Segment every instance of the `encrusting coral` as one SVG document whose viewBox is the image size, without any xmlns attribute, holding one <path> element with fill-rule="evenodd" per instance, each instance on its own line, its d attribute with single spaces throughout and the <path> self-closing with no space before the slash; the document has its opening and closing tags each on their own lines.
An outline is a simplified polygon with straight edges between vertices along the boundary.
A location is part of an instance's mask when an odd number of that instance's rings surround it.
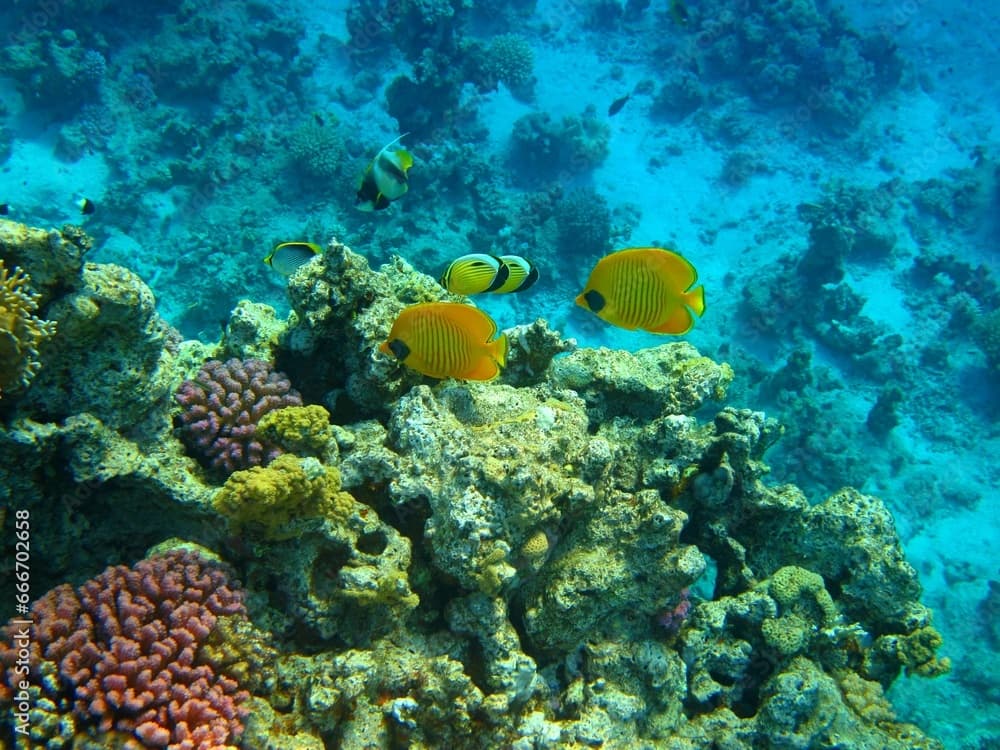
<svg viewBox="0 0 1000 750">
<path fill-rule="evenodd" d="M 30 277 L 17 267 L 10 273 L 0 258 L 0 399 L 5 394 L 27 386 L 41 366 L 38 348 L 45 339 L 54 335 L 56 326 L 54 322 L 42 320 L 35 315 L 40 295 L 29 290 Z"/>
<path fill-rule="evenodd" d="M 229 518 L 238 526 L 259 524 L 267 536 L 281 538 L 281 530 L 295 519 L 322 517 L 337 521 L 345 518 L 353 502 L 349 494 L 340 492 L 340 477 L 336 467 L 324 467 L 313 458 L 301 459 L 289 453 L 277 457 L 266 467 L 253 467 L 232 473 L 214 499 L 214 506 L 218 512 Z M 294 535 L 297 530 L 285 530 L 285 537 Z"/>
</svg>

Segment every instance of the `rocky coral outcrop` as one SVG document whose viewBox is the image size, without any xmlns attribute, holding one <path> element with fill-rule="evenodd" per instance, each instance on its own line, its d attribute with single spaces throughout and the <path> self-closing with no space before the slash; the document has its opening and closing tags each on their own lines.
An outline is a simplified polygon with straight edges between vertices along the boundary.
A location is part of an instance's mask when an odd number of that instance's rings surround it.
<svg viewBox="0 0 1000 750">
<path fill-rule="evenodd" d="M 702 415 L 724 396 L 733 371 L 680 342 L 635 353 L 575 348 L 540 323 L 518 329 L 511 373 L 494 383 L 439 382 L 414 374 L 376 351 L 396 315 L 406 304 L 449 298 L 439 285 L 398 259 L 378 270 L 337 242 L 288 282 L 294 311 L 283 325 L 271 315 L 239 314 L 239 341 L 273 356 L 301 391 L 304 405 L 272 411 L 257 427 L 286 452 L 267 465 L 234 472 L 221 489 L 214 486 L 171 428 L 173 390 L 221 349 L 160 335 L 148 290 L 117 268 L 87 264 L 51 287 L 59 340 L 67 327 L 103 355 L 113 351 L 147 380 L 126 393 L 115 388 L 51 397 L 54 411 L 30 396 L 42 382 L 42 372 L 0 430 L 0 446 L 12 459 L 0 467 L 0 486 L 30 512 L 45 559 L 37 571 L 40 584 L 96 567 L 104 554 L 139 559 L 147 546 L 178 535 L 215 547 L 238 569 L 246 589 L 247 626 L 227 622 L 208 652 L 247 679 L 253 694 L 243 742 L 252 747 L 395 747 L 517 748 L 774 746 L 809 747 L 837 744 L 937 750 L 941 746 L 895 718 L 883 692 L 901 673 L 933 677 L 949 668 L 914 571 L 905 560 L 891 516 L 882 501 L 846 488 L 813 505 L 794 486 L 766 483 L 765 451 L 781 436 L 781 427 L 760 412 L 723 406 L 707 422 Z M 76 349 L 62 343 L 63 377 L 94 372 Z M 51 703 L 38 721 L 54 727 L 68 708 Z M 88 544 L 66 545 L 83 527 Z"/>
</svg>

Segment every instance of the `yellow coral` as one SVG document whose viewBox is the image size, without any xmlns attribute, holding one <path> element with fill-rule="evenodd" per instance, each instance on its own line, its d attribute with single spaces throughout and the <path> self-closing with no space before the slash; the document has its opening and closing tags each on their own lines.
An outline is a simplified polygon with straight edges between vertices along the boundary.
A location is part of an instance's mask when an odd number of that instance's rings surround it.
<svg viewBox="0 0 1000 750">
<path fill-rule="evenodd" d="M 286 451 L 300 455 L 323 456 L 329 442 L 333 439 L 328 412 L 324 407 L 316 405 L 286 407 L 268 412 L 260 420 L 257 432 L 268 441 L 280 446 Z"/>
<path fill-rule="evenodd" d="M 786 566 L 775 571 L 767 582 L 768 593 L 779 605 L 782 613 L 795 613 L 805 620 L 818 626 L 830 627 L 838 619 L 839 613 L 835 604 L 827 591 L 822 577 L 814 572 L 795 566 Z"/>
<path fill-rule="evenodd" d="M 307 518 L 326 518 L 340 523 L 349 515 L 356 501 L 350 494 L 340 491 L 340 474 L 335 468 L 324 466 L 312 458 L 301 459 L 291 454 L 282 454 L 266 467 L 257 467 L 235 472 L 230 476 L 215 497 L 214 506 L 218 512 L 228 517 L 239 526 L 255 525 L 263 528 L 266 537 L 278 539 L 294 535 L 297 531 L 286 528 L 293 520 Z"/>
<path fill-rule="evenodd" d="M 843 673 L 839 678 L 840 687 L 847 705 L 868 724 L 877 725 L 894 721 L 896 717 L 891 705 L 884 695 L 881 685 L 876 681 L 866 680 L 857 674 L 849 671 Z"/>
<path fill-rule="evenodd" d="M 275 667 L 277 654 L 266 638 L 266 634 L 242 616 L 225 616 L 219 618 L 206 643 L 202 645 L 198 655 L 199 663 L 205 663 L 233 678 L 243 687 L 255 694 L 265 694 L 276 680 Z"/>
<path fill-rule="evenodd" d="M 951 668 L 951 662 L 949 658 L 937 658 L 936 653 L 943 643 L 942 637 L 936 629 L 930 626 L 925 626 L 899 639 L 897 655 L 904 666 L 907 674 L 915 674 L 925 677 L 935 677 L 948 673 Z"/>
<path fill-rule="evenodd" d="M 10 274 L 0 258 L 0 399 L 5 393 L 28 385 L 40 367 L 38 347 L 42 341 L 55 333 L 55 322 L 41 320 L 34 315 L 40 297 L 28 289 L 29 277 L 17 268 Z"/>
<path fill-rule="evenodd" d="M 802 652 L 809 643 L 811 625 L 796 614 L 787 614 L 776 618 L 765 618 L 761 624 L 761 632 L 766 642 L 784 656 L 791 656 Z"/>
</svg>

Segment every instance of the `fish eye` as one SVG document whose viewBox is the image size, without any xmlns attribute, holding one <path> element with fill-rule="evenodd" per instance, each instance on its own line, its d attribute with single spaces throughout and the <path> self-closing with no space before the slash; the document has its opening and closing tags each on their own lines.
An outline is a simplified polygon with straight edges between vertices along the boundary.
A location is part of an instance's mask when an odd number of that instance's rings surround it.
<svg viewBox="0 0 1000 750">
<path fill-rule="evenodd" d="M 605 299 L 600 293 L 595 290 L 590 290 L 583 295 L 584 299 L 587 303 L 590 310 L 596 313 L 603 309 L 606 303 Z"/>
<path fill-rule="evenodd" d="M 410 349 L 401 339 L 394 339 L 388 343 L 388 347 L 395 357 L 401 361 L 406 359 L 410 353 Z"/>
</svg>

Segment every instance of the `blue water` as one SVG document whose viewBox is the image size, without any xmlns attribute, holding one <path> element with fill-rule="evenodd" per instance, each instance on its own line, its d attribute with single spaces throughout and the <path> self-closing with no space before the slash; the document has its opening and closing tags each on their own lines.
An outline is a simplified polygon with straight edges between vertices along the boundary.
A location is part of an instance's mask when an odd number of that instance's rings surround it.
<svg viewBox="0 0 1000 750">
<path fill-rule="evenodd" d="M 890 693 L 899 713 L 954 749 L 995 747 L 1000 737 L 996 627 L 988 618 L 988 581 L 999 577 L 996 552 L 1000 497 L 999 373 L 980 342 L 998 306 L 1000 62 L 1000 7 L 982 0 L 962 8 L 944 0 L 873 4 L 701 2 L 670 12 L 665 3 L 563 0 L 423 4 L 455 12 L 422 21 L 409 3 L 281 2 L 222 3 L 212 15 L 181 3 L 52 2 L 7 4 L 0 12 L 0 202 L 10 203 L 10 218 L 35 226 L 81 224 L 96 240 L 89 260 L 130 266 L 153 287 L 161 313 L 187 337 L 213 342 L 234 303 L 246 297 L 288 312 L 283 279 L 260 262 L 277 241 L 339 239 L 378 264 L 397 254 L 436 277 L 450 258 L 469 252 L 518 253 L 534 259 L 542 280 L 524 295 L 485 299 L 481 304 L 505 327 L 542 318 L 583 345 L 638 349 L 663 340 L 606 326 L 571 304 L 594 261 L 610 249 L 634 245 L 673 247 L 695 263 L 707 291 L 708 311 L 687 339 L 705 354 L 732 364 L 737 376 L 728 403 L 765 410 L 787 425 L 786 438 L 768 454 L 773 478 L 797 482 L 815 502 L 847 483 L 887 499 L 955 668 L 938 681 L 900 679 Z M 379 147 L 402 132 L 415 158 L 409 193 L 382 213 L 363 213 L 354 208 L 356 180 Z M 826 220 L 847 229 L 846 250 L 809 237 Z M 81 216 L 76 201 L 93 200 L 97 211 Z M 627 94 L 622 110 L 609 116 L 610 104 Z"/>
</svg>

